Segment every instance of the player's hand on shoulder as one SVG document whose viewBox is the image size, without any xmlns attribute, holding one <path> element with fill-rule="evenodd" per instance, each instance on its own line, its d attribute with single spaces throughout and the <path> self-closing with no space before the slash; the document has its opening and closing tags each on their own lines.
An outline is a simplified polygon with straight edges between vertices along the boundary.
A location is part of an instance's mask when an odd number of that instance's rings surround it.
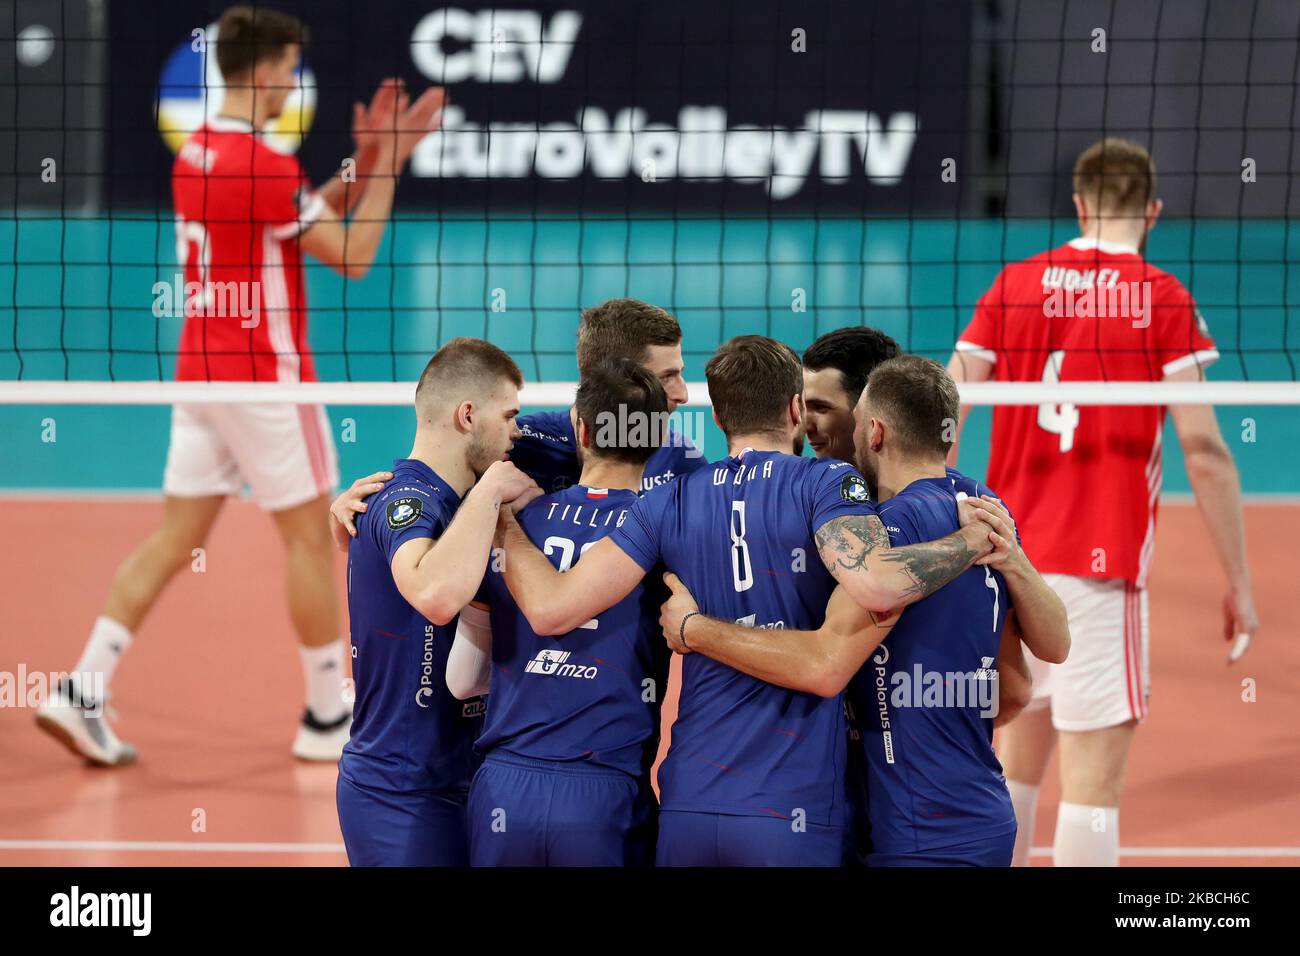
<svg viewBox="0 0 1300 956">
<path fill-rule="evenodd" d="M 982 559 L 994 551 L 993 535 L 995 531 L 990 514 L 973 503 L 974 499 L 964 495 L 957 502 L 960 533 L 968 548 L 980 556 L 981 560 L 974 563 L 982 563 Z"/>
<path fill-rule="evenodd" d="M 993 546 L 993 551 L 975 563 L 988 566 L 1000 566 L 1004 569 L 1008 569 L 1023 558 L 1023 551 L 1019 546 L 1014 521 L 1009 513 L 998 499 L 988 495 L 981 495 L 980 498 L 967 498 L 959 503 L 959 514 L 962 504 L 968 504 L 971 510 L 979 514 L 979 519 L 990 526 L 989 539 Z"/>
<path fill-rule="evenodd" d="M 392 472 L 381 471 L 358 479 L 332 502 L 330 508 L 330 527 L 332 536 L 339 550 L 347 551 L 350 539 L 356 536 L 355 514 L 364 513 L 368 508 L 365 499 L 383 489 L 385 483 L 393 478 Z"/>
<path fill-rule="evenodd" d="M 661 606 L 660 623 L 665 639 L 673 651 L 679 654 L 692 653 L 692 649 L 682 639 L 682 623 L 688 614 L 698 613 L 699 608 L 691 593 L 674 573 L 665 573 L 663 579 L 670 591 L 670 596 Z"/>
</svg>

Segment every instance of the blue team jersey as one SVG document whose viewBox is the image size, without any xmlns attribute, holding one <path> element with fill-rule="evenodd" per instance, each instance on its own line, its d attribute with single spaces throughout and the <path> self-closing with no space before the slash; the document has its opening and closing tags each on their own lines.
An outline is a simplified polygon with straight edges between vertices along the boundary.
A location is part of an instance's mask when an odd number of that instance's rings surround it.
<svg viewBox="0 0 1300 956">
<path fill-rule="evenodd" d="M 350 542 L 348 556 L 348 598 L 356 696 L 351 734 L 340 761 L 340 774 L 354 784 L 378 790 L 455 792 L 467 790 L 474 765 L 472 743 L 482 726 L 483 700 L 458 701 L 449 693 L 445 678 L 447 658 L 456 629 L 456 618 L 442 626 L 433 625 L 403 598 L 394 582 L 390 566 L 393 556 L 406 541 L 440 537 L 460 504 L 460 497 L 429 466 L 414 460 L 395 461 L 392 479 L 369 502 L 368 510 L 357 517 L 357 536 Z"/>
<path fill-rule="evenodd" d="M 483 594 L 490 607 L 492 635 L 492 672 L 485 730 L 476 747 L 484 755 L 499 749 L 521 756 L 554 761 L 583 761 L 616 769 L 638 778 L 647 775 L 658 750 L 660 709 L 671 654 L 658 626 L 659 607 L 668 595 L 658 575 L 650 575 L 624 599 L 569 634 L 545 637 L 536 635 L 508 591 L 496 561 L 486 575 Z M 532 502 L 517 515 L 522 531 L 564 572 L 593 544 L 619 527 L 639 497 L 633 491 L 593 489 L 578 484 Z"/>
<path fill-rule="evenodd" d="M 861 726 L 868 771 L 868 799 L 872 849 L 877 853 L 904 854 L 941 848 L 1006 834 L 1017 826 L 1001 767 L 991 746 L 997 699 L 996 670 L 1002 629 L 1011 601 L 1001 573 L 982 567 L 972 567 L 930 596 L 907 607 L 885 641 L 853 679 L 848 693 Z M 943 538 L 958 529 L 956 494 L 963 491 L 974 496 L 991 491 L 952 469 L 946 477 L 919 479 L 876 507 L 895 547 Z"/>
<path fill-rule="evenodd" d="M 749 450 L 685 477 L 638 502 L 611 538 L 647 572 L 660 562 L 684 581 L 705 615 L 768 629 L 817 629 L 836 583 L 820 560 L 813 534 L 823 523 L 841 516 L 874 514 L 862 476 L 848 463 Z M 697 653 L 683 657 L 681 698 L 670 749 L 659 775 L 663 809 L 791 818 L 800 809 L 811 823 L 839 826 L 842 822 L 846 732 L 841 696 L 830 698 L 778 688 Z"/>
<path fill-rule="evenodd" d="M 521 416 L 516 420 L 522 436 L 515 443 L 509 457 L 514 464 L 537 483 L 544 493 L 562 490 L 578 483 L 581 470 L 577 452 L 577 441 L 570 417 L 570 409 L 559 411 L 544 411 Z M 671 426 L 668 431 L 668 442 L 654 451 L 644 468 L 641 490 L 649 490 L 707 465 L 701 450 L 686 437 Z"/>
</svg>

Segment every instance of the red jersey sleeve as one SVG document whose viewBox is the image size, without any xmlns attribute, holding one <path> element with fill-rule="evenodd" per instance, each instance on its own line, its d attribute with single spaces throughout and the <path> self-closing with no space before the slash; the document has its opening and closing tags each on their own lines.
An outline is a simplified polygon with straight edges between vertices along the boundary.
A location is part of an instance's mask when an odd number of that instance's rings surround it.
<svg viewBox="0 0 1300 956">
<path fill-rule="evenodd" d="M 1187 289 L 1174 277 L 1168 276 L 1155 287 L 1152 308 L 1152 331 L 1157 363 L 1164 377 L 1194 366 L 1207 367 L 1220 357 L 1204 319 Z"/>
<path fill-rule="evenodd" d="M 258 174 L 254 179 L 253 217 L 257 221 L 270 227 L 274 238 L 284 240 L 298 235 L 319 218 L 324 208 L 324 200 L 314 192 L 296 157 L 268 153 L 262 157 Z"/>
<path fill-rule="evenodd" d="M 991 287 L 981 296 L 976 305 L 973 318 L 961 334 L 955 346 L 956 352 L 970 355 L 995 364 L 1002 344 L 1006 281 L 1004 268 L 998 275 Z"/>
</svg>

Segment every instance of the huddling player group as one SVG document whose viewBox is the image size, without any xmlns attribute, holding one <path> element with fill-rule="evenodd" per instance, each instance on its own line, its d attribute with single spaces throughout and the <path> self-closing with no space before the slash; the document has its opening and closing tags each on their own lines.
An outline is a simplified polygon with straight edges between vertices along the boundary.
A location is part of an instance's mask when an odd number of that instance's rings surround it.
<svg viewBox="0 0 1300 956">
<path fill-rule="evenodd" d="M 226 500 L 247 482 L 286 543 L 288 605 L 301 650 L 307 704 L 291 750 L 301 760 L 339 761 L 338 815 L 353 864 L 984 864 L 1026 863 L 1040 780 L 1059 745 L 1062 792 L 1053 847 L 1057 864 L 1117 864 L 1120 802 L 1131 736 L 1149 709 L 1147 585 L 1161 482 L 1163 407 L 998 406 L 986 488 L 952 469 L 962 421 L 955 381 L 1199 381 L 1218 353 L 1186 288 L 1142 255 L 1161 210 L 1153 160 L 1139 144 L 1108 137 L 1083 152 L 1073 172 L 1079 238 L 1003 269 L 978 303 L 945 371 L 866 326 L 841 329 L 816 339 L 801 358 L 773 339 L 745 335 L 722 344 L 705 369 L 715 419 L 727 438 L 727 457 L 712 463 L 664 418 L 686 400 L 680 326 L 664 309 L 626 298 L 587 310 L 578 330 L 579 391 L 572 409 L 517 417 L 521 372 L 505 352 L 482 340 L 454 339 L 431 359 L 416 390 L 417 433 L 409 457 L 345 491 L 330 510 L 336 541 L 347 547 L 354 707 L 339 694 L 344 661 L 324 519 L 338 468 L 324 409 L 302 405 L 178 405 L 173 412 L 162 526 L 125 559 L 74 669 L 36 713 L 39 726 L 82 758 L 107 767 L 132 763 L 136 748 L 117 737 L 101 706 L 119 663 L 165 586 L 204 543 Z M 295 159 L 272 151 L 256 132 L 283 111 L 307 33 L 294 16 L 239 5 L 222 14 L 215 57 L 228 89 L 220 109 L 178 151 L 172 178 L 186 283 L 245 283 L 258 291 L 259 323 L 187 307 L 176 372 L 180 380 L 314 381 L 307 331 L 306 255 L 352 278 L 372 264 L 392 208 L 396 174 L 439 120 L 446 93 L 434 86 L 413 100 L 395 78 L 353 110 L 354 178 L 338 176 L 314 190 Z M 1188 476 L 1227 580 L 1223 636 L 1249 638 L 1258 628 L 1245 552 L 1239 476 L 1209 406 L 1171 409 Z M 671 652 L 682 655 L 680 702 L 656 797 L 650 783 Z"/>
<path fill-rule="evenodd" d="M 521 373 L 507 355 L 485 341 L 458 339 L 443 347 L 424 371 L 416 394 L 417 432 L 411 456 L 345 491 L 331 509 L 336 540 L 347 547 L 356 708 L 337 783 L 340 822 L 353 864 L 592 865 L 1004 865 L 1027 862 L 1038 785 L 1059 731 L 1063 784 L 1054 851 L 1058 864 L 1114 865 L 1118 860 L 1118 806 L 1129 742 L 1148 705 L 1146 586 L 1160 483 L 1161 408 L 998 407 L 989 476 L 1018 509 L 1045 578 L 1028 558 L 1006 503 L 952 467 L 963 416 L 955 380 L 1198 380 L 1218 354 L 1187 290 L 1139 254 L 1160 210 L 1150 156 L 1134 143 L 1104 139 L 1079 157 L 1073 182 L 1082 238 L 1005 269 L 981 300 L 946 369 L 862 325 L 824 334 L 799 357 L 777 340 L 749 334 L 723 343 L 704 369 L 715 421 L 727 438 L 727 457 L 709 464 L 683 435 L 657 424 L 685 400 L 679 325 L 664 309 L 626 298 L 585 311 L 578 330 L 578 399 L 569 411 L 516 417 Z M 1210 408 L 1183 406 L 1173 414 L 1192 482 L 1229 580 L 1224 636 L 1256 630 L 1242 541 L 1239 480 Z M 670 651 L 682 655 L 680 701 L 654 799 L 651 781 Z M 1143 288 L 1136 312 L 1109 313 L 1099 296 L 1120 284 Z M 1063 290 L 1098 297 L 1056 322 L 1051 299 Z M 1010 786 L 991 741 L 1003 723 L 1002 756 L 1012 768 Z"/>
<path fill-rule="evenodd" d="M 839 865 L 842 861 L 1008 864 L 1016 819 L 991 743 L 991 727 L 1029 702 L 1021 638 L 1045 661 L 1064 660 L 1069 642 L 1064 608 L 1018 549 L 1009 517 L 987 490 L 944 465 L 959 413 L 956 386 L 938 363 L 899 353 L 892 340 L 868 328 L 843 329 L 813 347 L 875 368 L 854 410 L 857 466 L 831 457 L 798 457 L 803 441 L 801 360 L 786 346 L 769 338 L 742 335 L 721 347 L 705 369 L 715 416 L 728 441 L 728 457 L 711 465 L 675 430 L 634 424 L 661 423 L 681 399 L 680 329 L 664 310 L 623 298 L 586 312 L 579 330 L 580 384 L 573 409 L 515 420 L 520 373 L 505 352 L 482 340 L 456 339 L 436 353 L 417 386 L 415 446 L 374 496 L 366 479 L 335 508 L 364 507 L 349 545 L 349 594 L 356 698 L 352 733 L 339 765 L 338 808 L 350 860 L 358 865 Z M 679 708 L 656 802 L 650 783 L 671 650 L 684 654 Z M 917 701 L 877 692 L 877 673 L 937 675 Z"/>
</svg>

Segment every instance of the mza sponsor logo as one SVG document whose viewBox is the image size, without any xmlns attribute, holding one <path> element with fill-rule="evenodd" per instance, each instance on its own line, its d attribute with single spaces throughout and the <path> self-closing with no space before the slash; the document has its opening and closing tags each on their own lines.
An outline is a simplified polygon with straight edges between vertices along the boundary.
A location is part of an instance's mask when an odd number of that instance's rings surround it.
<svg viewBox="0 0 1300 956">
<path fill-rule="evenodd" d="M 760 624 L 756 622 L 756 612 L 751 614 L 735 619 L 735 623 L 740 626 L 758 629 L 785 629 L 785 622 L 781 620 L 770 622 Z"/>
<path fill-rule="evenodd" d="M 595 679 L 598 673 L 597 666 L 568 663 L 572 652 L 555 649 L 543 649 L 531 660 L 526 663 L 525 670 L 528 673 L 550 676 L 568 677 L 584 679 Z"/>
</svg>

